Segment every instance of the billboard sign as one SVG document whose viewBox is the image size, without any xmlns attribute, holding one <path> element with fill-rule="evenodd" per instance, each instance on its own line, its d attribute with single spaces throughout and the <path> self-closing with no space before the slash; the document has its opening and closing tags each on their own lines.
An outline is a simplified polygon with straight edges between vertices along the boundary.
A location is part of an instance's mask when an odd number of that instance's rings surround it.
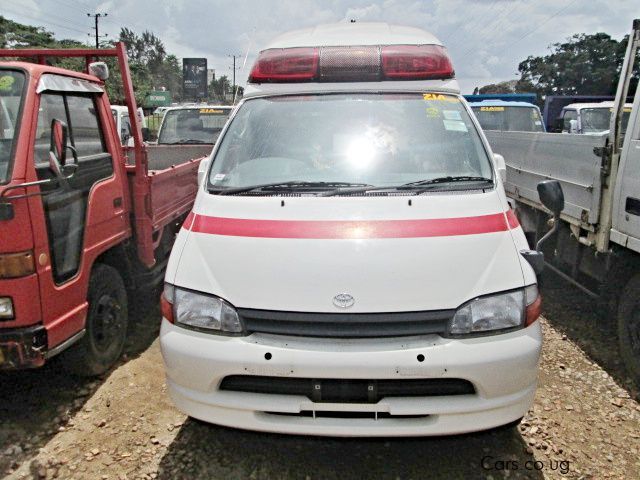
<svg viewBox="0 0 640 480">
<path fill-rule="evenodd" d="M 207 58 L 183 58 L 183 89 L 184 97 L 193 100 L 201 100 L 207 98 Z"/>
<path fill-rule="evenodd" d="M 150 107 L 171 106 L 172 101 L 172 97 L 171 92 L 167 91 L 151 91 L 147 96 L 144 101 L 144 107 Z"/>
</svg>

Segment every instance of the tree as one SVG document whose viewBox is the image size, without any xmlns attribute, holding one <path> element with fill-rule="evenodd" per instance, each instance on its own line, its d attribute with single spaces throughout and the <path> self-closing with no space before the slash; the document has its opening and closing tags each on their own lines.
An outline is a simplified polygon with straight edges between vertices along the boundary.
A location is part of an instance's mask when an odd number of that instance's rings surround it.
<svg viewBox="0 0 640 480">
<path fill-rule="evenodd" d="M 611 95 L 615 93 L 628 39 L 628 36 L 619 42 L 603 32 L 590 35 L 584 34 L 575 34 L 564 43 L 556 43 L 550 46 L 553 50 L 549 55 L 536 57 L 530 56 L 519 64 L 520 78 L 516 86 L 516 91 L 532 90 L 541 95 Z M 638 80 L 638 66 L 635 67 L 632 89 Z"/>
<path fill-rule="evenodd" d="M 494 84 L 485 85 L 479 89 L 479 94 L 491 94 L 512 93 L 516 93 L 516 88 L 517 80 L 508 80 L 510 81 L 505 81 Z"/>
<path fill-rule="evenodd" d="M 36 27 L 20 24 L 0 16 L 0 48 L 17 48 L 40 47 L 50 47 L 56 43 L 53 33 L 47 31 L 41 27 Z"/>
</svg>

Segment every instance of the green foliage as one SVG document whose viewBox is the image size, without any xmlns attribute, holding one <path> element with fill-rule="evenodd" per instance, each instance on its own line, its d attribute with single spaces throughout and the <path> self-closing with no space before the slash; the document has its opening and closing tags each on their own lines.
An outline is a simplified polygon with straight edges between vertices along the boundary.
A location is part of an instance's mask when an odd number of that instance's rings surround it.
<svg viewBox="0 0 640 480">
<path fill-rule="evenodd" d="M 508 80 L 510 81 L 505 81 L 494 84 L 487 85 L 480 88 L 478 93 L 483 94 L 491 94 L 516 93 L 516 86 L 517 80 Z"/>
<path fill-rule="evenodd" d="M 209 98 L 211 102 L 222 104 L 230 104 L 233 100 L 234 90 L 229 79 L 225 74 L 217 79 L 214 78 L 210 83 L 208 88 Z M 237 91 L 237 98 L 241 98 L 244 92 L 244 87 L 236 85 Z"/>
<path fill-rule="evenodd" d="M 168 90 L 172 92 L 172 96 L 175 101 L 180 101 L 182 97 L 182 71 L 176 56 L 167 54 L 163 42 L 151 32 L 146 31 L 139 35 L 127 28 L 122 28 L 119 39 L 125 43 L 129 60 L 129 65 L 137 104 L 141 105 L 151 90 Z M 0 48 L 86 48 L 85 44 L 69 39 L 56 40 L 54 34 L 41 27 L 35 27 L 17 23 L 0 16 Z M 121 77 L 116 58 L 111 57 L 102 59 L 108 64 L 111 74 L 106 83 L 106 88 L 112 104 L 124 104 L 124 95 Z M 65 58 L 61 59 L 49 59 L 51 64 L 71 70 L 82 71 L 84 67 L 84 59 L 74 58 Z M 105 47 L 113 47 L 114 43 L 109 41 Z"/>
<path fill-rule="evenodd" d="M 17 48 L 40 47 L 51 47 L 57 44 L 53 34 L 40 27 L 36 27 L 20 24 L 7 19 L 0 15 L 0 48 Z"/>
<path fill-rule="evenodd" d="M 536 57 L 530 56 L 519 64 L 518 70 L 521 76 L 516 86 L 516 91 L 534 91 L 540 95 L 611 95 L 615 93 L 628 39 L 628 36 L 619 42 L 604 33 L 589 34 L 575 34 L 564 43 L 556 43 L 550 46 L 552 52 L 548 55 Z M 638 66 L 636 66 L 634 84 L 637 84 L 638 74 Z"/>
</svg>

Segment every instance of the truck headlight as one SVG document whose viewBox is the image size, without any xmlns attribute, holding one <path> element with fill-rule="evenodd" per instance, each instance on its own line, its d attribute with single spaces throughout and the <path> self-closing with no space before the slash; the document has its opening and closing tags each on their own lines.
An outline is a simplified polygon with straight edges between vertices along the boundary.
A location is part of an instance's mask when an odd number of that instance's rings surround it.
<svg viewBox="0 0 640 480">
<path fill-rule="evenodd" d="M 235 308 L 224 300 L 215 296 L 180 288 L 166 283 L 162 299 L 163 305 L 163 315 L 171 322 L 185 326 L 214 332 L 229 333 L 241 333 L 243 330 L 241 322 Z"/>
<path fill-rule="evenodd" d="M 461 306 L 456 312 L 449 325 L 449 334 L 453 336 L 466 335 L 499 333 L 524 327 L 529 325 L 537 319 L 540 313 L 540 298 L 536 284 L 526 288 L 477 298 Z"/>
<path fill-rule="evenodd" d="M 10 320 L 14 318 L 14 312 L 13 303 L 11 297 L 0 297 L 0 320 Z"/>
</svg>

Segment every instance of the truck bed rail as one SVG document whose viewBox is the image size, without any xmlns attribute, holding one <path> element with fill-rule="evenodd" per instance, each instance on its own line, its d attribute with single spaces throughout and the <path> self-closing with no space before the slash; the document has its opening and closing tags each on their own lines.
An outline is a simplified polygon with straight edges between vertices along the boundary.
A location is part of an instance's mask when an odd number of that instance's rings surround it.
<svg viewBox="0 0 640 480">
<path fill-rule="evenodd" d="M 516 199 L 523 199 L 542 208 L 536 188 L 539 182 L 546 179 L 555 179 L 561 182 L 565 198 L 565 206 L 564 215 L 573 219 L 575 223 L 587 227 L 598 223 L 600 209 L 603 159 L 594 153 L 594 149 L 605 146 L 607 135 L 571 135 L 550 133 L 484 131 L 486 136 L 494 152 L 504 156 L 507 167 L 507 180 L 505 187 L 508 195 Z"/>
</svg>

